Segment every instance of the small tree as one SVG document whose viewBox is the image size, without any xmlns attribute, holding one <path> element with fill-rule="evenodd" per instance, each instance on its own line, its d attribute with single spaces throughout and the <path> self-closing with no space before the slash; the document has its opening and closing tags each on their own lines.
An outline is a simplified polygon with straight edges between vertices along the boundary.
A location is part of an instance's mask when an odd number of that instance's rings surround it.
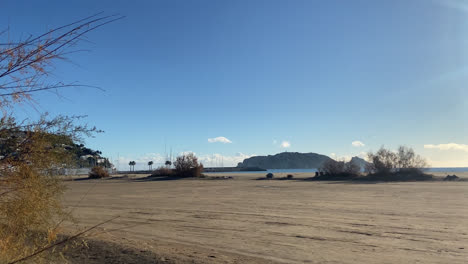
<svg viewBox="0 0 468 264">
<path fill-rule="evenodd" d="M 381 147 L 375 154 L 371 152 L 368 153 L 368 159 L 370 162 L 367 167 L 366 170 L 370 173 L 388 174 L 394 171 L 397 165 L 398 161 L 398 157 L 395 153 L 390 150 Z"/>
<path fill-rule="evenodd" d="M 172 162 L 168 160 L 165 162 L 165 164 L 168 168 L 169 167 L 172 165 Z"/>
<path fill-rule="evenodd" d="M 177 175 L 183 177 L 197 177 L 201 176 L 203 169 L 203 165 L 198 163 L 198 159 L 193 153 L 189 153 L 189 154 L 179 156 L 174 163 L 175 169 Z"/>
<path fill-rule="evenodd" d="M 353 161 L 347 162 L 343 160 L 336 161 L 332 159 L 325 161 L 321 168 L 321 172 L 322 171 L 327 175 L 336 176 L 340 175 L 341 176 L 356 176 L 360 174 L 360 166 L 354 162 Z"/>
<path fill-rule="evenodd" d="M 372 162 L 368 164 L 366 169 L 369 173 L 374 174 L 387 174 L 412 171 L 418 173 L 422 173 L 424 169 L 428 167 L 428 165 L 424 158 L 416 154 L 413 149 L 405 146 L 400 146 L 396 152 L 392 152 L 391 150 L 381 147 L 375 154 L 371 152 L 368 153 L 368 159 Z"/>
<path fill-rule="evenodd" d="M 401 145 L 398 149 L 396 154 L 398 158 L 398 161 L 396 165 L 397 169 L 400 170 L 417 169 L 421 171 L 422 171 L 429 166 L 428 165 L 425 159 L 415 153 L 413 149 L 408 147 L 402 146 Z"/>
<path fill-rule="evenodd" d="M 325 174 L 330 175 L 335 175 L 342 174 L 345 170 L 345 162 L 343 161 L 336 161 L 332 159 L 328 159 L 330 160 L 325 161 L 322 166 L 321 169 Z"/>
</svg>

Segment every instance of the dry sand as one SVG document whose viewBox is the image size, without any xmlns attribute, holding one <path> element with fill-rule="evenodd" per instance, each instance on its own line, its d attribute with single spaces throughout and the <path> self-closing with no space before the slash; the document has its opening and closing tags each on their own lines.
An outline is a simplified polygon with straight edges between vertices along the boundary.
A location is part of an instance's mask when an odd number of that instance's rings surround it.
<svg viewBox="0 0 468 264">
<path fill-rule="evenodd" d="M 309 263 L 468 263 L 468 182 L 424 182 L 364 184 L 333 182 L 316 182 L 297 180 L 253 180 L 264 174 L 217 174 L 235 176 L 232 180 L 185 179 L 164 181 L 127 178 L 104 180 L 67 181 L 66 205 L 75 207 L 74 214 L 81 226 L 90 226 L 118 215 L 118 219 L 105 226 L 108 233 L 99 228 L 93 238 L 133 247 L 132 255 L 143 251 L 148 257 L 148 262 L 141 261 L 137 263 Z M 125 261 L 109 261 L 106 263 L 125 263 Z M 310 177 L 306 173 L 295 177 Z M 77 227 L 66 226 L 67 231 Z M 119 249 L 114 254 L 124 251 Z"/>
</svg>

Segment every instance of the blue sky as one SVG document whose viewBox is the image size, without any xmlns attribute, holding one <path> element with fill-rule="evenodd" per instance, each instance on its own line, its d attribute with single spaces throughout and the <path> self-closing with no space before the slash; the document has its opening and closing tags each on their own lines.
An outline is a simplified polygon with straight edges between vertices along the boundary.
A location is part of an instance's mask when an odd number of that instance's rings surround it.
<svg viewBox="0 0 468 264">
<path fill-rule="evenodd" d="M 0 12 L 0 23 L 6 28 L 9 24 L 12 38 L 41 33 L 48 29 L 68 23 L 101 11 L 107 14 L 120 13 L 127 18 L 90 33 L 80 47 L 92 51 L 70 55 L 71 63 L 59 62 L 52 78 L 102 87 L 105 92 L 87 88 L 75 88 L 61 91 L 61 98 L 46 92 L 37 96 L 38 110 L 52 113 L 88 115 L 87 122 L 107 131 L 85 141 L 90 147 L 101 150 L 115 161 L 119 156 L 121 169 L 130 159 L 142 163 L 152 159 L 158 162 L 172 146 L 174 154 L 191 150 L 201 157 L 207 166 L 218 165 L 222 159 L 225 165 L 232 165 L 249 155 L 272 154 L 284 151 L 315 152 L 338 157 L 349 157 L 385 146 L 395 148 L 401 144 L 410 146 L 429 160 L 433 166 L 468 166 L 467 105 L 468 57 L 468 1 L 393 0 L 385 1 L 358 0 L 348 1 L 269 1 L 173 1 L 47 1 L 3 0 Z M 16 109 L 17 116 L 34 118 L 38 113 L 26 106 Z M 208 141 L 217 137 L 226 137 L 230 143 Z"/>
</svg>

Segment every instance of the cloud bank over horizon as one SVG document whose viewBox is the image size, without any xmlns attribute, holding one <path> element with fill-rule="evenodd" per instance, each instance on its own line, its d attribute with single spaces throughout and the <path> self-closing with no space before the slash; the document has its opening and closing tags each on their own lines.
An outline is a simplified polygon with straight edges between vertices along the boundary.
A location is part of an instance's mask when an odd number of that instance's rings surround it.
<svg viewBox="0 0 468 264">
<path fill-rule="evenodd" d="M 450 143 L 446 143 L 448 144 L 436 144 L 438 145 L 430 144 L 425 144 L 424 147 L 426 149 L 446 150 L 457 150 L 461 151 L 468 152 L 468 145 L 464 144 Z"/>
<path fill-rule="evenodd" d="M 191 153 L 195 154 L 200 162 L 206 167 L 234 167 L 245 159 L 257 155 L 255 154 L 246 154 L 239 152 L 232 155 L 224 155 L 216 153 L 214 154 L 198 154 L 194 152 L 190 151 L 185 151 L 178 154 L 178 155 L 182 155 L 186 154 Z M 135 170 L 148 170 L 148 161 L 154 161 L 153 168 L 154 169 L 165 164 L 166 158 L 162 154 L 158 153 L 148 153 L 133 157 L 123 156 L 111 161 L 118 170 L 128 170 L 129 166 L 128 164 L 131 160 L 136 162 Z M 174 156 L 173 161 L 176 160 Z"/>
</svg>

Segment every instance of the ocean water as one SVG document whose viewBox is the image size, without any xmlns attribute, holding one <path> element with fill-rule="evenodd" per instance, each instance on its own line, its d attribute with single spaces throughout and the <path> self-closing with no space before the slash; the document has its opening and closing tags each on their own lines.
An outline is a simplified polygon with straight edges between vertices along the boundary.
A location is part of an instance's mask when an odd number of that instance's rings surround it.
<svg viewBox="0 0 468 264">
<path fill-rule="evenodd" d="M 288 173 L 292 174 L 297 173 L 314 173 L 318 170 L 316 169 L 270 169 L 266 171 L 241 171 L 231 172 L 229 173 L 242 174 L 251 174 L 255 173 L 262 174 L 271 173 L 275 174 L 276 173 Z M 428 172 L 468 172 L 468 167 L 440 167 L 436 168 L 428 168 L 427 171 Z M 206 173 L 209 174 L 211 173 Z"/>
</svg>

